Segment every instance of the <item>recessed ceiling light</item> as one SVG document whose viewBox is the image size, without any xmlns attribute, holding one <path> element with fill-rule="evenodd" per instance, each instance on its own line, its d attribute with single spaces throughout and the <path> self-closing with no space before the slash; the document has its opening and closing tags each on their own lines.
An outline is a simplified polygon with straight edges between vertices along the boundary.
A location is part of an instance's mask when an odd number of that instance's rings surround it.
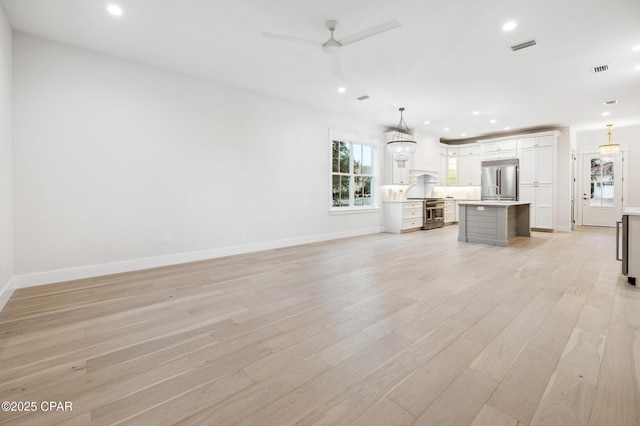
<svg viewBox="0 0 640 426">
<path fill-rule="evenodd" d="M 635 46 L 632 49 L 632 51 L 640 51 L 640 44 Z"/>
<path fill-rule="evenodd" d="M 509 21 L 505 23 L 502 28 L 503 31 L 510 31 L 516 28 L 517 24 L 515 21 Z"/>
<path fill-rule="evenodd" d="M 490 120 L 491 125 L 492 124 L 495 124 L 497 122 L 495 121 L 497 120 L 494 119 Z"/>
<path fill-rule="evenodd" d="M 461 136 L 466 136 L 466 133 L 461 133 Z"/>
<path fill-rule="evenodd" d="M 474 111 L 473 113 L 472 111 L 472 115 L 477 115 L 480 113 L 478 111 Z"/>
<path fill-rule="evenodd" d="M 450 129 L 447 127 L 442 130 L 447 131 Z"/>
<path fill-rule="evenodd" d="M 610 112 L 604 112 L 600 115 L 605 116 L 609 116 L 610 114 Z"/>
<path fill-rule="evenodd" d="M 640 65 L 639 65 L 635 67 L 634 70 L 636 71 L 640 71 Z"/>
<path fill-rule="evenodd" d="M 426 125 L 430 124 L 430 121 L 425 121 L 424 124 Z"/>
<path fill-rule="evenodd" d="M 116 16 L 121 16 L 123 13 L 123 11 L 121 7 L 115 4 L 109 4 L 107 8 L 108 12 Z"/>
<path fill-rule="evenodd" d="M 509 127 L 505 127 L 504 130 L 509 130 L 512 128 Z"/>
<path fill-rule="evenodd" d="M 340 87 L 336 90 L 340 93 L 344 93 L 346 92 L 346 88 L 344 87 Z"/>
</svg>

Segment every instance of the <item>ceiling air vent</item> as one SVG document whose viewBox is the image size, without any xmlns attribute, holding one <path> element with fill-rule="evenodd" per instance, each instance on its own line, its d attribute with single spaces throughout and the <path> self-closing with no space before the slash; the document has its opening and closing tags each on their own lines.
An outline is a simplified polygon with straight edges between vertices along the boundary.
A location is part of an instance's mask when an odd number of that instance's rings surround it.
<svg viewBox="0 0 640 426">
<path fill-rule="evenodd" d="M 604 104 L 607 105 L 612 105 L 617 104 L 617 100 L 608 100 L 610 101 L 605 101 Z"/>
<path fill-rule="evenodd" d="M 362 101 L 366 100 L 370 98 L 368 95 L 364 95 L 362 96 L 361 96 L 357 98 L 356 99 L 360 101 Z"/>
<path fill-rule="evenodd" d="M 512 51 L 516 51 L 530 47 L 536 45 L 536 41 L 533 39 L 522 43 L 510 46 L 510 47 Z"/>
<path fill-rule="evenodd" d="M 597 66 L 592 68 L 593 73 L 599 73 L 604 72 L 609 70 L 609 68 L 608 64 L 604 64 L 606 65 Z"/>
</svg>

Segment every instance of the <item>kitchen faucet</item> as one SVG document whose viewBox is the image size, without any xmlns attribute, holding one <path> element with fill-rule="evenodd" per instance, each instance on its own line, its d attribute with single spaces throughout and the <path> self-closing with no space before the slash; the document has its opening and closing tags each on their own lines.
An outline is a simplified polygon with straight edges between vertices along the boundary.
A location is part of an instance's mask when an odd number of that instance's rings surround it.
<svg viewBox="0 0 640 426">
<path fill-rule="evenodd" d="M 487 190 L 489 195 L 490 195 L 490 190 L 493 188 L 495 188 L 495 194 L 497 198 L 497 201 L 500 202 L 500 200 L 499 187 L 496 185 L 490 185 Z"/>
</svg>

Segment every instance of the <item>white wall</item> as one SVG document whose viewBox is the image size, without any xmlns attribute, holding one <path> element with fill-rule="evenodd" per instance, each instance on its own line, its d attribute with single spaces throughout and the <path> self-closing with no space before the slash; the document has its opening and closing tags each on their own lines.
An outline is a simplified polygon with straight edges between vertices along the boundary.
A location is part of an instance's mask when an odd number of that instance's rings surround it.
<svg viewBox="0 0 640 426">
<path fill-rule="evenodd" d="M 0 309 L 11 294 L 12 285 L 14 253 L 13 244 L 13 188 L 12 178 L 13 164 L 12 141 L 12 31 L 2 7 L 0 7 Z"/>
<path fill-rule="evenodd" d="M 329 128 L 380 134 L 382 129 L 370 123 L 364 123 L 236 89 L 99 54 L 15 32 L 14 134 L 15 140 L 15 273 L 20 286 L 233 253 L 380 231 L 382 223 L 381 213 L 329 215 Z M 170 235 L 170 244 L 163 244 L 163 234 Z"/>
<path fill-rule="evenodd" d="M 621 149 L 625 152 L 625 169 L 626 169 L 624 186 L 626 187 L 626 195 L 625 206 L 640 206 L 640 126 L 616 127 L 614 126 L 612 131 L 613 141 L 621 145 Z M 576 132 L 576 137 L 578 156 L 581 151 L 590 150 L 597 150 L 599 145 L 607 142 L 607 128 L 600 129 L 602 130 L 586 131 L 580 131 Z M 580 172 L 579 168 L 577 178 L 580 179 Z"/>
</svg>

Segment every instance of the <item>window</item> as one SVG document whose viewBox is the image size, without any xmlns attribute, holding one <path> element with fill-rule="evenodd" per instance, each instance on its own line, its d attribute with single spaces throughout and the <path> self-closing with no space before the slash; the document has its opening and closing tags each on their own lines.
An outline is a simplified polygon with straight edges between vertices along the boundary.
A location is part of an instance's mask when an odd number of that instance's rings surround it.
<svg viewBox="0 0 640 426">
<path fill-rule="evenodd" d="M 374 146 L 367 144 L 350 141 L 345 138 L 339 138 L 332 137 L 331 145 L 332 159 L 331 181 L 332 209 L 371 208 L 375 206 L 373 191 L 375 181 L 374 176 Z"/>
<path fill-rule="evenodd" d="M 614 207 L 615 203 L 614 198 L 614 161 L 610 158 L 591 158 L 591 168 L 590 199 L 589 205 L 593 207 Z"/>
</svg>

